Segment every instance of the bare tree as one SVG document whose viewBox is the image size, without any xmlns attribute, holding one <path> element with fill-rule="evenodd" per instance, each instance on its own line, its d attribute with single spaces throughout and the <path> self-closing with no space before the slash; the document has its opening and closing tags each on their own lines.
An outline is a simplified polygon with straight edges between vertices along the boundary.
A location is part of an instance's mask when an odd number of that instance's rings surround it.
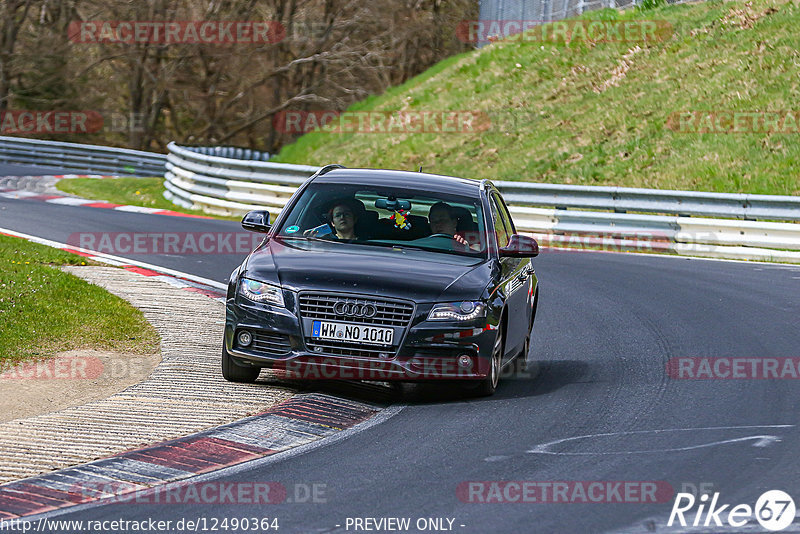
<svg viewBox="0 0 800 534">
<path fill-rule="evenodd" d="M 33 0 L 3 0 L 0 4 L 0 49 L 0 111 L 8 109 L 9 98 L 13 93 L 13 84 L 12 79 L 16 74 L 14 58 L 14 54 L 17 47 L 17 39 L 20 29 L 23 25 L 33 4 Z"/>
<path fill-rule="evenodd" d="M 461 19 L 474 18 L 474 0 L 260 0 L 150 0 L 0 0 L 0 109 L 23 103 L 30 106 L 86 106 L 123 113 L 137 120 L 125 133 L 104 131 L 97 142 L 109 142 L 141 149 L 163 149 L 170 140 L 201 144 L 234 144 L 275 151 L 297 135 L 273 129 L 273 117 L 282 110 L 345 110 L 350 104 L 406 80 L 443 58 L 468 46 L 455 40 L 455 27 Z M 77 42 L 66 34 L 70 21 L 271 21 L 272 39 L 267 42 L 233 43 L 162 42 L 156 39 L 138 39 L 133 42 Z"/>
</svg>

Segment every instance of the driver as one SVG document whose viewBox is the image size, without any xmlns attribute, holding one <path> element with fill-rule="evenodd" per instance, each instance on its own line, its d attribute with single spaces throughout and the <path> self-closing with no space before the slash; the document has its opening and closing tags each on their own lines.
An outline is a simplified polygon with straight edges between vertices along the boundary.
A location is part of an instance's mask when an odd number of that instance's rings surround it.
<svg viewBox="0 0 800 534">
<path fill-rule="evenodd" d="M 463 236 L 457 232 L 458 218 L 454 212 L 453 208 L 448 204 L 444 202 L 437 202 L 430 207 L 428 218 L 432 235 L 439 234 L 445 234 L 452 237 L 457 242 L 469 248 L 469 244 Z"/>
</svg>

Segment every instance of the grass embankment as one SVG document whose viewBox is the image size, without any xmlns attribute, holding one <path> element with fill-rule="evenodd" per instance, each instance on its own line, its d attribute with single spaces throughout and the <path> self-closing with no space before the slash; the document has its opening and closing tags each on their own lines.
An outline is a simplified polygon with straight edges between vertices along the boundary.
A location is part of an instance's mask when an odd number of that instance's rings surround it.
<svg viewBox="0 0 800 534">
<path fill-rule="evenodd" d="M 116 204 L 137 206 L 174 211 L 182 213 L 240 221 L 241 217 L 233 217 L 215 216 L 199 210 L 187 209 L 172 203 L 163 196 L 164 189 L 164 178 L 156 177 L 137 178 L 133 177 L 122 177 L 116 178 L 109 177 L 105 178 L 74 178 L 58 180 L 56 187 L 61 191 L 89 199 L 100 200 Z"/>
<path fill-rule="evenodd" d="M 473 110 L 487 112 L 492 124 L 488 131 L 463 133 L 309 133 L 282 150 L 275 161 L 320 165 L 337 162 L 347 166 L 410 169 L 421 167 L 430 172 L 467 177 L 574 184 L 791 195 L 799 195 L 800 133 L 681 133 L 667 127 L 670 116 L 683 111 L 797 111 L 800 94 L 797 65 L 800 60 L 800 6 L 783 0 L 713 1 L 661 7 L 641 12 L 604 10 L 586 13 L 580 19 L 668 21 L 674 30 L 665 39 L 654 42 L 523 41 L 503 41 L 446 60 L 404 84 L 352 106 L 349 111 L 408 111 Z"/>
<path fill-rule="evenodd" d="M 140 354 L 151 354 L 159 348 L 159 335 L 140 312 L 125 301 L 101 288 L 60 270 L 57 266 L 85 264 L 85 258 L 18 238 L 0 235 L 0 354 L 0 370 L 21 360 L 45 358 L 59 351 L 87 348 L 101 349 Z"/>
</svg>

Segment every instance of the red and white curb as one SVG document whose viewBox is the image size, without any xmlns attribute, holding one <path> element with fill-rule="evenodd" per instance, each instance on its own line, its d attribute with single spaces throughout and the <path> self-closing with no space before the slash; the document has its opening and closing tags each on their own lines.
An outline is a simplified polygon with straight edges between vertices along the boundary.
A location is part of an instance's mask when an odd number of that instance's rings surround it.
<svg viewBox="0 0 800 534">
<path fill-rule="evenodd" d="M 62 195 L 44 194 L 28 190 L 0 189 L 0 197 L 12 199 L 20 199 L 42 201 L 49 203 L 72 206 L 78 206 L 107 209 L 129 212 L 204 219 L 213 219 L 213 217 L 184 213 L 157 208 L 150 208 L 138 206 L 123 205 Z M 112 178 L 117 176 L 89 175 L 51 175 L 49 176 L 31 176 L 19 177 L 20 179 L 25 178 L 52 179 L 58 180 L 68 178 Z"/>
<path fill-rule="evenodd" d="M 317 393 L 296 395 L 258 415 L 171 441 L 119 454 L 115 456 L 43 475 L 13 482 L 0 486 L 0 520 L 7 520 L 39 514 L 105 499 L 134 503 L 138 495 L 155 488 L 272 455 L 319 440 L 362 423 L 376 415 L 383 407 Z M 285 492 L 276 491 L 270 504 L 278 504 L 287 498 Z"/>
<path fill-rule="evenodd" d="M 89 259 L 98 262 L 122 268 L 136 274 L 154 277 L 181 289 L 205 295 L 225 303 L 227 286 L 220 282 L 147 263 L 73 246 L 4 228 L 0 228 L 0 235 L 15 237 L 66 251 Z"/>
</svg>

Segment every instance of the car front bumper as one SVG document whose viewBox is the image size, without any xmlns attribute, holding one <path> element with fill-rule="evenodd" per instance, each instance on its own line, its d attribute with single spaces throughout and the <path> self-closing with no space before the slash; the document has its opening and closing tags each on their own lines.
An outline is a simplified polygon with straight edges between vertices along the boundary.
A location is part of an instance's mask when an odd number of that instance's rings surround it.
<svg viewBox="0 0 800 534">
<path fill-rule="evenodd" d="M 408 327 L 395 327 L 394 344 L 383 352 L 374 345 L 366 346 L 369 350 L 349 349 L 345 347 L 331 351 L 317 347 L 314 351 L 307 345 L 310 320 L 301 318 L 290 309 L 248 302 L 240 298 L 232 298 L 227 301 L 225 332 L 225 348 L 239 363 L 274 369 L 281 377 L 298 379 L 389 380 L 418 381 L 453 380 L 472 380 L 485 378 L 489 374 L 491 353 L 498 330 L 496 321 L 485 317 L 463 323 L 425 320 L 431 305 L 419 305 Z M 248 330 L 254 338 L 248 346 L 241 346 L 236 338 L 241 330 Z"/>
</svg>

